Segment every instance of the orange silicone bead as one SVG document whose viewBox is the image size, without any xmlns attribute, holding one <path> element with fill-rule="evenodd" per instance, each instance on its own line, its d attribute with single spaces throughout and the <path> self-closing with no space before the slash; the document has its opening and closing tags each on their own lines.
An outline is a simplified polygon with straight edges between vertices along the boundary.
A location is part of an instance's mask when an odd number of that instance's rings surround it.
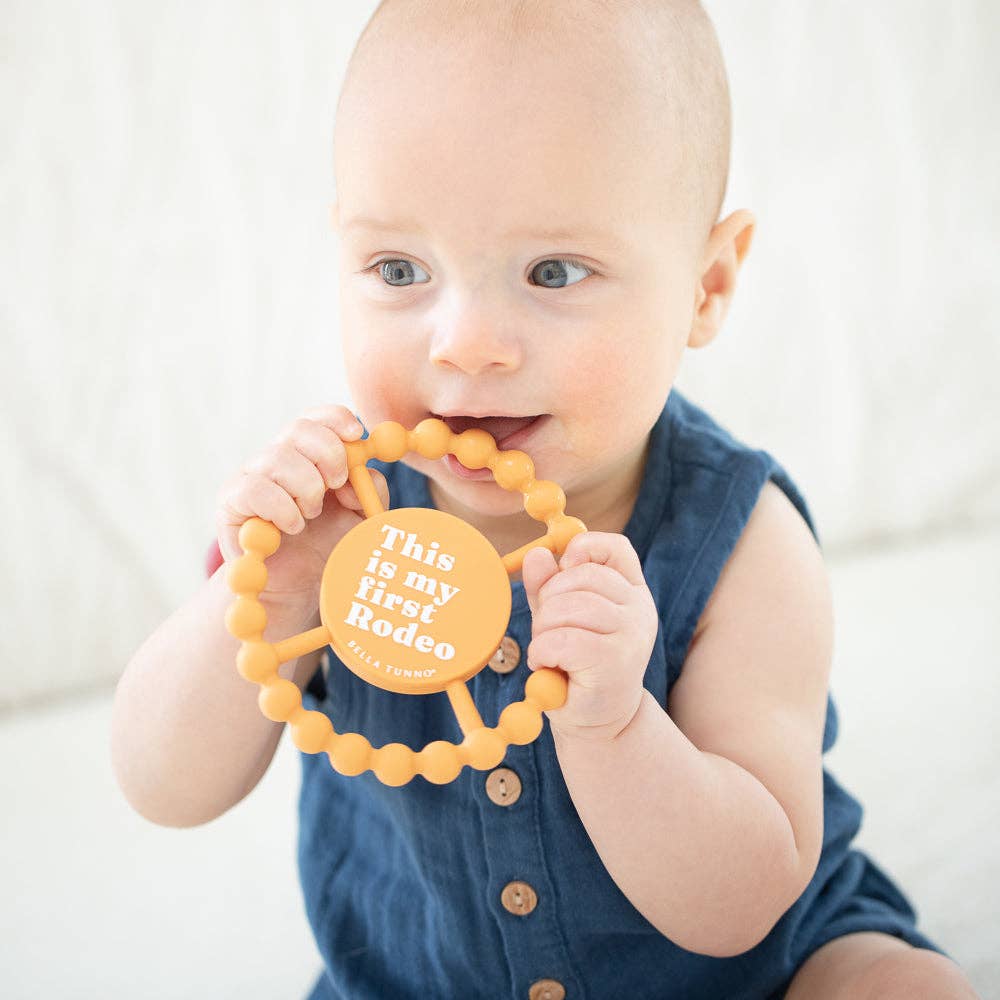
<svg viewBox="0 0 1000 1000">
<path fill-rule="evenodd" d="M 244 553 L 228 565 L 226 573 L 228 585 L 235 593 L 257 595 L 265 588 L 267 579 L 267 569 L 260 557 L 252 553 Z"/>
<path fill-rule="evenodd" d="M 333 749 L 327 752 L 332 765 L 339 773 L 350 776 L 358 775 L 367 769 L 372 752 L 371 744 L 363 735 L 355 733 L 346 733 L 337 735 Z"/>
<path fill-rule="evenodd" d="M 536 480 L 526 497 L 524 505 L 526 512 L 536 520 L 547 521 L 554 515 L 563 513 L 565 506 L 565 495 L 561 487 L 549 480 Z"/>
<path fill-rule="evenodd" d="M 408 432 L 401 424 L 391 421 L 387 421 L 378 425 L 370 432 L 370 436 L 367 442 L 375 457 L 384 462 L 396 462 L 409 451 Z"/>
<path fill-rule="evenodd" d="M 543 710 L 549 711 L 559 708 L 565 703 L 567 692 L 567 680 L 563 672 L 555 669 L 542 667 L 534 671 L 526 682 L 525 691 L 526 698 L 535 702 Z"/>
<path fill-rule="evenodd" d="M 234 637 L 245 640 L 260 637 L 266 625 L 266 613 L 262 604 L 255 597 L 239 596 L 227 610 L 225 620 L 227 628 Z"/>
<path fill-rule="evenodd" d="M 578 518 L 562 514 L 548 523 L 548 536 L 559 553 L 563 552 L 573 536 L 587 530 L 585 524 Z"/>
<path fill-rule="evenodd" d="M 237 654 L 237 667 L 241 675 L 250 682 L 261 683 L 276 674 L 279 663 L 278 656 L 272 644 L 264 642 L 250 642 L 243 645 Z"/>
<path fill-rule="evenodd" d="M 273 721 L 284 721 L 301 702 L 301 694 L 297 686 L 291 681 L 279 677 L 262 685 L 258 698 L 258 702 L 262 712 L 265 716 Z"/>
<path fill-rule="evenodd" d="M 524 451 L 510 450 L 499 453 L 493 468 L 494 480 L 504 489 L 524 492 L 529 490 L 534 481 L 534 462 Z"/>
<path fill-rule="evenodd" d="M 453 448 L 456 458 L 469 468 L 484 468 L 488 466 L 490 457 L 496 452 L 496 445 L 494 440 L 485 430 L 474 428 L 463 432 L 453 441 Z"/>
<path fill-rule="evenodd" d="M 293 712 L 289 720 L 293 742 L 298 749 L 307 753 L 317 753 L 322 750 L 333 731 L 332 724 L 327 716 L 318 711 L 300 709 Z"/>
<path fill-rule="evenodd" d="M 446 423 L 436 418 L 427 418 L 419 423 L 410 434 L 411 446 L 423 457 L 434 460 L 440 459 L 447 453 L 452 435 Z"/>
<path fill-rule="evenodd" d="M 257 554 L 262 558 L 266 558 L 274 553 L 280 544 L 281 536 L 280 530 L 274 524 L 257 517 L 250 517 L 240 528 L 238 535 L 239 543 L 243 549 Z"/>
<path fill-rule="evenodd" d="M 374 752 L 374 771 L 379 780 L 390 786 L 399 786 L 409 781 L 416 772 L 415 753 L 407 746 L 400 743 L 392 743 L 384 746 Z"/>
<path fill-rule="evenodd" d="M 494 767 L 502 760 L 506 750 L 506 744 L 502 736 L 494 730 L 485 727 L 474 730 L 467 734 L 461 746 L 470 765 L 476 769 L 483 770 Z"/>
<path fill-rule="evenodd" d="M 517 745 L 523 745 L 532 741 L 540 734 L 543 724 L 541 712 L 535 705 L 523 701 L 510 704 L 500 713 L 499 725 L 510 742 Z"/>
<path fill-rule="evenodd" d="M 462 766 L 461 758 L 457 748 L 452 744 L 446 741 L 435 741 L 426 745 L 418 756 L 422 774 L 428 781 L 438 784 L 445 784 L 455 779 L 461 770 Z"/>
</svg>

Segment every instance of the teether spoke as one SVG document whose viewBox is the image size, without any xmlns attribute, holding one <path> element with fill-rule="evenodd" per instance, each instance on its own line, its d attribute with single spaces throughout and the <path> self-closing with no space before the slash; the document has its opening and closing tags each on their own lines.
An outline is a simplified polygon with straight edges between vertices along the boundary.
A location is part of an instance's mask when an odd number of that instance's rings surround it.
<svg viewBox="0 0 1000 1000">
<path fill-rule="evenodd" d="M 361 504 L 365 517 L 370 518 L 385 511 L 374 484 L 370 471 L 362 460 L 362 464 L 350 465 L 348 478 L 356 493 Z"/>
<path fill-rule="evenodd" d="M 451 705 L 463 734 L 467 735 L 474 730 L 482 728 L 484 724 L 480 716 L 465 682 L 457 680 L 448 686 L 447 691 Z"/>
<path fill-rule="evenodd" d="M 551 537 L 547 534 L 502 556 L 501 560 L 509 576 L 520 571 L 527 552 L 536 547 L 543 547 L 553 551 L 555 546 Z"/>
<path fill-rule="evenodd" d="M 280 663 L 287 662 L 324 647 L 330 643 L 330 632 L 324 624 L 318 627 L 292 636 L 273 644 Z"/>
</svg>

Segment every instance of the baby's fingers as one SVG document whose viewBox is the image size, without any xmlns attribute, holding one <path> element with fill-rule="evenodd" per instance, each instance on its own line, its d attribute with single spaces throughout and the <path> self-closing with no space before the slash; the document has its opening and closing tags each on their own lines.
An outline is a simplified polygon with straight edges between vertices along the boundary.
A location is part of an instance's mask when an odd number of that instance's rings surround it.
<svg viewBox="0 0 1000 1000">
<path fill-rule="evenodd" d="M 361 423 L 348 408 L 338 405 L 326 405 L 308 408 L 302 412 L 302 417 L 327 427 L 343 440 L 348 441 L 361 439 L 364 433 L 364 429 Z"/>
<path fill-rule="evenodd" d="M 289 428 L 282 439 L 292 444 L 298 452 L 315 465 L 321 475 L 327 489 L 335 490 L 344 485 L 347 479 L 347 453 L 343 442 L 336 431 L 326 424 L 304 417 L 295 421 Z"/>
<path fill-rule="evenodd" d="M 219 491 L 216 520 L 221 552 L 227 561 L 240 553 L 237 541 L 240 526 L 251 517 L 256 516 L 273 523 L 284 533 L 295 534 L 304 528 L 305 520 L 295 501 L 285 489 L 268 476 L 257 472 L 240 472 Z"/>
<path fill-rule="evenodd" d="M 259 474 L 272 480 L 286 491 L 296 504 L 304 520 L 314 518 L 322 512 L 324 496 L 328 488 L 321 473 L 314 463 L 297 449 L 294 442 L 287 440 L 270 446 L 243 466 L 242 471 L 247 474 Z M 295 531 L 302 530 L 303 524 L 296 527 Z M 282 531 L 288 529 L 279 524 Z"/>
</svg>

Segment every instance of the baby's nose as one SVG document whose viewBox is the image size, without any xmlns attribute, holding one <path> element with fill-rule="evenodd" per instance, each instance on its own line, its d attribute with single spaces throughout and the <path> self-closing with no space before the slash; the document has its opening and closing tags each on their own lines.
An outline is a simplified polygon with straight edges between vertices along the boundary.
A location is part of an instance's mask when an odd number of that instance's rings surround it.
<svg viewBox="0 0 1000 1000">
<path fill-rule="evenodd" d="M 456 368 L 471 376 L 493 369 L 515 369 L 521 364 L 523 348 L 519 338 L 509 325 L 487 317 L 480 311 L 467 311 L 436 326 L 430 345 L 429 360 L 435 366 Z"/>
</svg>

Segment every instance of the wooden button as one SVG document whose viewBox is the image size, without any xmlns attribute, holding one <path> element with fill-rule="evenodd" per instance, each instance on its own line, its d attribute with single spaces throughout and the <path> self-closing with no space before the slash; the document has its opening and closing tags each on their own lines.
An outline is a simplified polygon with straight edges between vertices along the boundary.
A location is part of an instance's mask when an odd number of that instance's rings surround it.
<svg viewBox="0 0 1000 1000">
<path fill-rule="evenodd" d="M 491 801 L 500 806 L 509 806 L 518 800 L 521 792 L 521 783 L 517 774 L 508 768 L 497 768 L 488 775 L 485 784 L 487 794 Z"/>
<path fill-rule="evenodd" d="M 527 883 L 520 881 L 512 881 L 505 886 L 501 893 L 501 903 L 510 913 L 521 916 L 529 915 L 537 905 L 537 896 L 533 888 Z"/>
<path fill-rule="evenodd" d="M 520 648 L 518 644 L 512 637 L 505 635 L 501 641 L 501 645 L 488 662 L 488 666 L 495 672 L 501 674 L 509 673 L 516 668 L 520 660 Z"/>
<path fill-rule="evenodd" d="M 566 993 L 565 988 L 557 981 L 549 979 L 543 979 L 532 984 L 529 989 L 529 1000 L 564 1000 Z"/>
</svg>

